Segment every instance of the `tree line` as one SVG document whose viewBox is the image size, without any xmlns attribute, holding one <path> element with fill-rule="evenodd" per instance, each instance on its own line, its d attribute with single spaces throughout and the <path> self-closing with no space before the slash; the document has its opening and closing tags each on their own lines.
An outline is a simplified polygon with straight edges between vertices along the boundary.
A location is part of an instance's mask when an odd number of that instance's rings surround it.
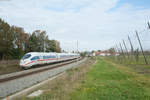
<svg viewBox="0 0 150 100">
<path fill-rule="evenodd" d="M 0 18 L 0 60 L 5 59 L 18 59 L 22 57 L 25 53 L 32 52 L 61 52 L 61 50 L 60 43 L 56 40 L 50 40 L 46 32 L 47 31 L 36 30 L 31 33 L 26 33 L 23 28 L 15 26 L 12 26 L 10 25 L 6 22 Z"/>
</svg>

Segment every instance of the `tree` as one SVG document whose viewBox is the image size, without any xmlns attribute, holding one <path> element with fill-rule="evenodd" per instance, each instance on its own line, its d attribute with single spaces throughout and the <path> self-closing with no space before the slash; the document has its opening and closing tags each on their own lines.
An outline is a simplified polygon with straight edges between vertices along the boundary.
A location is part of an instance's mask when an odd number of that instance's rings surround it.
<svg viewBox="0 0 150 100">
<path fill-rule="evenodd" d="M 49 40 L 48 36 L 46 32 L 47 31 L 36 30 L 31 33 L 33 34 L 25 33 L 25 32 L 23 28 L 15 26 L 11 26 L 7 23 L 0 19 L 0 51 L 0 60 L 3 59 L 17 59 L 23 56 L 25 53 L 30 52 L 45 52 L 43 51 L 50 52 L 61 52 L 61 50 L 60 43 L 56 40 Z"/>
<path fill-rule="evenodd" d="M 60 53 L 61 51 L 60 43 L 56 40 L 47 40 L 46 48 L 46 52 L 56 52 Z"/>
<path fill-rule="evenodd" d="M 93 51 L 92 49 L 91 53 L 95 53 L 94 49 Z"/>
<path fill-rule="evenodd" d="M 34 52 L 44 52 L 45 44 L 45 42 L 48 37 L 46 34 L 46 31 L 35 30 L 31 35 L 29 38 L 29 44 L 28 42 L 29 48 L 28 46 L 29 50 L 29 51 Z"/>
<path fill-rule="evenodd" d="M 35 52 L 45 52 L 43 51 L 48 52 L 61 52 L 61 50 L 60 43 L 56 40 L 49 40 L 48 35 L 46 35 L 46 31 L 43 31 L 38 30 L 34 31 L 31 35 L 29 39 L 29 45 L 28 43 L 29 47 L 28 47 L 30 51 Z"/>
<path fill-rule="evenodd" d="M 0 41 L 1 39 L 0 46 L 0 59 L 5 59 L 3 58 L 7 59 L 11 57 L 9 55 L 11 52 L 11 50 L 13 46 L 13 37 L 12 30 L 9 24 L 5 22 L 1 19 L 0 20 Z"/>
<path fill-rule="evenodd" d="M 98 50 L 98 52 L 101 52 L 101 50 Z"/>
<path fill-rule="evenodd" d="M 29 39 L 29 34 L 24 32 L 24 29 L 20 27 L 12 26 L 11 28 L 13 31 L 12 32 L 14 36 L 14 41 L 13 39 L 14 47 L 14 52 L 12 53 L 16 52 L 18 56 L 14 57 L 17 58 L 15 57 L 19 58 L 22 57 L 27 50 L 27 43 Z"/>
<path fill-rule="evenodd" d="M 60 53 L 61 51 L 60 42 L 56 40 L 55 39 L 56 48 L 56 52 Z"/>
<path fill-rule="evenodd" d="M 85 52 L 81 52 L 80 54 L 83 58 L 84 57 L 88 55 L 88 52 L 86 50 Z"/>
<path fill-rule="evenodd" d="M 111 55 L 113 55 L 115 53 L 115 49 L 113 48 L 111 48 L 108 50 Z"/>
</svg>

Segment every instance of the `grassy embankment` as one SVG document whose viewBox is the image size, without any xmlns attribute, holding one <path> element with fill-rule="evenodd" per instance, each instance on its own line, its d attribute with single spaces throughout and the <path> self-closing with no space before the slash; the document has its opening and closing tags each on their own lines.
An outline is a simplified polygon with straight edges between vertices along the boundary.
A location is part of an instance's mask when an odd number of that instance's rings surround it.
<svg viewBox="0 0 150 100">
<path fill-rule="evenodd" d="M 107 56 L 109 57 L 103 57 L 104 59 L 111 62 L 118 63 L 121 65 L 128 67 L 132 69 L 136 72 L 140 74 L 148 75 L 149 77 L 150 73 L 150 56 L 146 56 L 148 64 L 145 64 L 144 57 L 143 56 L 139 56 L 139 58 L 138 62 L 136 61 L 134 56 L 131 57 L 130 55 L 129 59 L 126 55 L 126 59 L 121 61 L 122 57 L 120 56 L 121 57 L 117 56 L 119 57 L 111 56 Z"/>
<path fill-rule="evenodd" d="M 0 75 L 6 74 L 19 71 L 21 70 L 19 64 L 19 60 L 7 60 L 3 61 L 0 61 Z"/>
<path fill-rule="evenodd" d="M 138 74 L 131 69 L 124 66 L 117 65 L 117 64 L 100 59 L 99 60 L 99 61 L 94 67 L 88 74 L 85 81 L 84 82 L 72 95 L 72 100 L 150 100 L 150 80 L 148 76 L 146 76 Z"/>
<path fill-rule="evenodd" d="M 65 77 L 61 77 L 61 78 L 49 83 L 42 88 L 45 92 L 41 96 L 33 98 L 30 99 L 33 100 L 150 100 L 150 76 L 147 76 L 139 74 L 135 72 L 131 69 L 127 67 L 120 65 L 114 63 L 104 59 L 98 58 L 98 62 L 94 65 L 91 66 L 93 67 L 88 67 L 88 69 L 85 68 L 91 65 L 89 64 L 84 67 L 80 67 L 80 69 L 76 69 L 68 71 Z M 25 100 L 30 100 L 29 98 L 25 98 Z M 83 71 L 82 68 L 83 68 L 85 72 L 83 75 Z M 88 73 L 87 72 L 86 74 L 87 70 L 89 70 Z"/>
</svg>

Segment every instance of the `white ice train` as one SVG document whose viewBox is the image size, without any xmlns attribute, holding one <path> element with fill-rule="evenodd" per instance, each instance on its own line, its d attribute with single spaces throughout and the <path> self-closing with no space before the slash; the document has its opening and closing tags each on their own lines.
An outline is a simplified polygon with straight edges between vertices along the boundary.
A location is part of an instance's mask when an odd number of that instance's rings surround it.
<svg viewBox="0 0 150 100">
<path fill-rule="evenodd" d="M 30 52 L 26 54 L 25 54 L 20 61 L 20 67 L 27 69 L 27 68 L 31 68 L 32 66 L 46 64 L 57 62 L 70 60 L 73 59 L 79 58 L 80 56 L 79 54 L 69 53 L 46 53 L 34 52 Z"/>
</svg>

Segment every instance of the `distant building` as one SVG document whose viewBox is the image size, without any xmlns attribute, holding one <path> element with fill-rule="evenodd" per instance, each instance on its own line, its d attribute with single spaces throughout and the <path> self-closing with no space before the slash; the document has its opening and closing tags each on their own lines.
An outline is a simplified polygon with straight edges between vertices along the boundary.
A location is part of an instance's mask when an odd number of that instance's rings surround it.
<svg viewBox="0 0 150 100">
<path fill-rule="evenodd" d="M 119 56 L 121 54 L 117 52 L 116 52 L 112 54 L 115 56 Z"/>
<path fill-rule="evenodd" d="M 121 55 L 117 52 L 116 52 L 112 54 L 107 51 L 99 51 L 101 52 L 96 52 L 96 56 L 113 56 L 111 55 L 116 56 Z"/>
<path fill-rule="evenodd" d="M 87 52 L 87 56 L 89 57 L 96 56 L 96 53 L 95 52 L 91 53 L 93 52 Z"/>
<path fill-rule="evenodd" d="M 97 52 L 96 55 L 99 56 L 110 56 L 111 54 L 107 51 L 100 51 L 102 52 Z"/>
<path fill-rule="evenodd" d="M 92 56 L 96 56 L 96 53 L 94 52 L 93 51 Z"/>
</svg>

